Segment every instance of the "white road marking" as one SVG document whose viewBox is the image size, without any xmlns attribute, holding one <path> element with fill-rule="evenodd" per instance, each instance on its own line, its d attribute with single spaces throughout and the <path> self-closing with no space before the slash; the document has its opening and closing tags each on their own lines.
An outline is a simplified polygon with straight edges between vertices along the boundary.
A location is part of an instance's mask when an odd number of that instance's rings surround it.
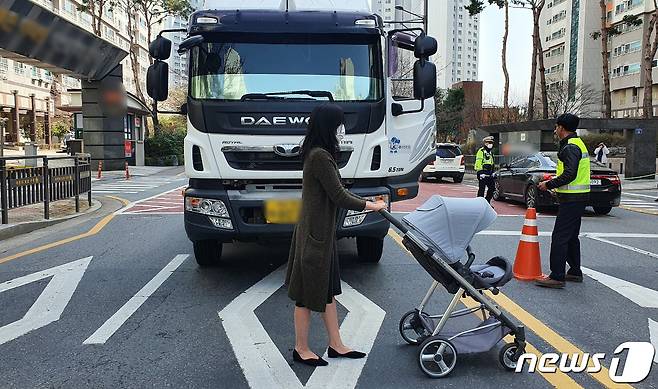
<svg viewBox="0 0 658 389">
<path fill-rule="evenodd" d="M 631 196 L 635 196 L 649 198 L 656 199 L 656 196 L 650 195 L 641 194 L 635 193 L 624 192 L 624 196 L 628 195 Z"/>
<path fill-rule="evenodd" d="M 34 303 L 24 316 L 18 320 L 0 327 L 0 344 L 3 344 L 60 319 L 61 315 L 72 297 L 92 258 L 91 256 L 85 258 L 4 282 L 0 286 L 0 293 L 37 281 L 50 277 L 52 278 Z"/>
<path fill-rule="evenodd" d="M 168 190 L 148 197 L 146 198 L 131 202 L 115 212 L 114 215 L 124 214 L 124 211 L 135 206 L 136 204 L 140 204 L 144 202 L 148 201 L 160 196 L 164 195 L 168 193 L 182 190 L 185 186 L 182 186 L 177 188 Z"/>
<path fill-rule="evenodd" d="M 640 306 L 646 308 L 658 308 L 658 291 L 627 281 L 590 269 L 586 267 L 582 267 L 583 273 L 596 280 L 607 287 Z"/>
<path fill-rule="evenodd" d="M 579 237 L 586 237 L 594 239 L 597 238 L 628 238 L 651 239 L 658 238 L 658 234 L 632 233 L 599 232 L 581 232 Z M 520 236 L 522 231 L 512 230 L 485 230 L 477 233 L 476 235 L 508 236 Z M 539 236 L 551 236 L 552 232 L 550 231 L 539 231 Z"/>
<path fill-rule="evenodd" d="M 169 263 L 139 291 L 97 330 L 88 338 L 82 344 L 104 344 L 138 309 L 171 275 L 189 256 L 188 254 L 179 254 Z"/>
<path fill-rule="evenodd" d="M 237 359 L 251 388 L 354 388 L 368 358 L 346 361 L 332 360 L 329 366 L 315 369 L 305 386 L 303 386 L 258 319 L 253 311 L 283 285 L 285 267 L 281 267 L 238 296 L 218 314 L 222 322 Z M 349 311 L 341 326 L 341 334 L 346 343 L 359 350 L 369 353 L 385 316 L 385 312 L 374 303 L 343 282 L 342 287 L 343 293 L 335 298 Z"/>
<path fill-rule="evenodd" d="M 658 323 L 649 318 L 648 319 L 648 325 L 649 329 L 650 341 L 653 345 L 655 350 L 656 350 L 654 354 L 654 363 L 658 363 Z"/>
<path fill-rule="evenodd" d="M 603 238 L 599 236 L 588 236 L 589 238 L 605 243 L 626 249 L 632 251 L 645 255 L 650 256 L 654 258 L 658 258 L 658 254 L 651 252 L 638 248 L 620 243 L 608 240 Z"/>
</svg>

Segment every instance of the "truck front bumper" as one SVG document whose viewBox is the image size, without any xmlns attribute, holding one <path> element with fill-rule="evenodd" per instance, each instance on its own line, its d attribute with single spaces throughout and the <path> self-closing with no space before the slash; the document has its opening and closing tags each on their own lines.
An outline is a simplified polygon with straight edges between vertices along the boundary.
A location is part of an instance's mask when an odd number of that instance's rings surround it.
<svg viewBox="0 0 658 389">
<path fill-rule="evenodd" d="M 220 183 L 217 188 L 198 188 L 188 187 L 185 193 L 185 197 L 194 197 L 207 199 L 220 200 L 226 205 L 230 216 L 231 224 L 231 229 L 216 227 L 208 215 L 185 210 L 184 215 L 184 223 L 187 236 L 191 241 L 214 240 L 224 243 L 235 241 L 259 241 L 282 240 L 290 239 L 294 228 L 293 224 L 267 224 L 258 216 L 262 210 L 264 201 L 269 198 L 299 198 L 302 193 L 293 191 L 250 193 L 234 190 L 226 190 Z M 338 214 L 337 227 L 337 238 L 352 237 L 365 237 L 382 238 L 387 234 L 390 223 L 377 213 L 368 213 L 360 224 L 347 227 L 343 224 L 348 211 L 341 209 Z M 374 187 L 368 188 L 361 187 L 350 190 L 355 194 L 361 196 L 372 196 L 386 194 L 390 196 L 389 190 L 384 187 Z"/>
</svg>

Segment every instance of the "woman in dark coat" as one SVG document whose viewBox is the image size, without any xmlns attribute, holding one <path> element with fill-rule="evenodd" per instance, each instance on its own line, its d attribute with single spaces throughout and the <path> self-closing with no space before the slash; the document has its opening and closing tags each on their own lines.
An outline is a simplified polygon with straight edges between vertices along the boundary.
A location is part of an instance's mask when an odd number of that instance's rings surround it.
<svg viewBox="0 0 658 389">
<path fill-rule="evenodd" d="M 387 208 L 384 201 L 370 202 L 352 194 L 342 186 L 339 172 L 335 160 L 335 156 L 339 150 L 339 139 L 344 135 L 343 112 L 339 106 L 332 104 L 323 104 L 312 111 L 305 138 L 302 145 L 303 171 L 302 205 L 300 219 L 294 231 L 287 269 L 286 282 L 289 297 L 296 302 L 294 317 L 296 339 L 293 360 L 313 366 L 324 366 L 328 363 L 311 351 L 308 345 L 308 334 L 311 311 L 321 312 L 329 337 L 328 357 L 362 358 L 366 354 L 352 350 L 343 344 L 340 336 L 334 296 L 341 293 L 336 242 L 336 224 L 337 208 L 341 208 L 361 211 L 365 209 L 376 211 Z"/>
</svg>

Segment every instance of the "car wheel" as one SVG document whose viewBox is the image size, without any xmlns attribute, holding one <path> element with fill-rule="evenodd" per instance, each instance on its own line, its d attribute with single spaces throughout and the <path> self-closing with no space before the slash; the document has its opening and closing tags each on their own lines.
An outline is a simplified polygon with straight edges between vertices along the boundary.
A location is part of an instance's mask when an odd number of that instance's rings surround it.
<svg viewBox="0 0 658 389">
<path fill-rule="evenodd" d="M 600 215 L 607 215 L 612 209 L 612 207 L 593 207 L 595 214 Z"/>
<path fill-rule="evenodd" d="M 463 180 L 463 174 L 458 176 L 453 177 L 454 184 L 455 183 L 461 183 Z"/>
<path fill-rule="evenodd" d="M 216 241 L 212 240 L 205 240 L 201 241 L 197 241 L 193 243 L 193 247 L 196 261 L 199 266 L 204 267 L 215 265 L 219 263 L 221 257 L 222 251 L 222 244 Z"/>
<path fill-rule="evenodd" d="M 357 237 L 357 249 L 358 255 L 361 261 L 368 263 L 376 263 L 380 261 L 383 251 L 384 238 L 361 237 Z"/>
<path fill-rule="evenodd" d="M 501 193 L 500 184 L 499 180 L 495 180 L 494 182 L 494 186 L 493 199 L 496 201 L 501 201 L 505 199 L 505 198 Z"/>
<path fill-rule="evenodd" d="M 537 187 L 533 185 L 531 185 L 526 189 L 525 198 L 524 196 L 525 203 L 527 208 L 537 208 Z"/>
</svg>

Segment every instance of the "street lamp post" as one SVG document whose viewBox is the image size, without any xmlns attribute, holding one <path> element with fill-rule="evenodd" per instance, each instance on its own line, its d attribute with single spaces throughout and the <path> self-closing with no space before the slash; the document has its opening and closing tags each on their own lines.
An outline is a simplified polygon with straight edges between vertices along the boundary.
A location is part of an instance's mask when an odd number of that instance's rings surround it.
<svg viewBox="0 0 658 389">
<path fill-rule="evenodd" d="M 4 149 L 5 133 L 5 129 L 6 123 L 9 119 L 10 118 L 0 117 L 0 157 L 4 157 Z"/>
<path fill-rule="evenodd" d="M 395 8 L 396 9 L 414 16 L 418 18 L 418 20 L 413 20 L 405 21 L 405 23 L 421 23 L 422 21 L 424 28 L 425 32 L 427 33 L 428 22 L 427 13 L 428 0 L 424 0 L 424 8 L 425 16 L 419 15 L 415 13 L 405 9 L 404 7 L 400 5 L 396 5 Z"/>
</svg>

